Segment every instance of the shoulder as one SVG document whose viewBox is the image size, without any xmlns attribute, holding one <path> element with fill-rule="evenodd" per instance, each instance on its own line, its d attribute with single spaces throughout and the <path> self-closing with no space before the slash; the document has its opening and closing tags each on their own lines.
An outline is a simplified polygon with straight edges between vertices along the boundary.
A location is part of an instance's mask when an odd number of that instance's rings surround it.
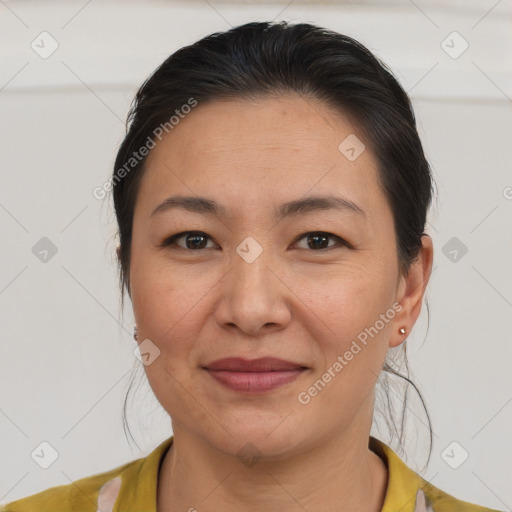
<svg viewBox="0 0 512 512">
<path fill-rule="evenodd" d="M 370 449 L 379 455 L 385 462 L 388 469 L 388 483 L 382 512 L 395 512 L 399 510 L 403 512 L 501 512 L 461 500 L 445 492 L 428 482 L 406 465 L 398 455 L 388 446 L 381 441 L 371 436 L 369 445 Z"/>
<path fill-rule="evenodd" d="M 80 479 L 69 484 L 53 487 L 29 496 L 0 506 L 0 512 L 68 512 L 72 511 L 95 512 L 99 510 L 111 510 L 120 490 L 123 471 L 139 461 L 134 461 L 109 471 Z M 99 506 L 103 502 L 111 507 L 109 508 Z"/>
<path fill-rule="evenodd" d="M 424 483 L 421 489 L 417 491 L 416 498 L 416 502 L 414 512 L 501 512 L 499 511 L 458 499 L 453 496 L 448 494 L 434 486 L 423 480 Z"/>
<path fill-rule="evenodd" d="M 53 487 L 21 499 L 4 504 L 0 504 L 0 512 L 109 512 L 113 510 L 115 505 L 115 510 L 125 510 L 130 507 L 139 512 L 148 512 L 156 510 L 156 495 L 159 467 L 166 452 L 173 440 L 172 436 L 160 444 L 148 455 L 119 466 L 111 470 L 77 480 L 69 484 Z"/>
</svg>

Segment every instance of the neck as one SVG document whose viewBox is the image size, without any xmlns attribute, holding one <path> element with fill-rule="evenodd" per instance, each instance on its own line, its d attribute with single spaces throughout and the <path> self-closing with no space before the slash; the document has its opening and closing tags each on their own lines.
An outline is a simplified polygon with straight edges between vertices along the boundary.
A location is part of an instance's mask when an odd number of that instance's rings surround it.
<svg viewBox="0 0 512 512">
<path fill-rule="evenodd" d="M 386 492 L 388 476 L 386 466 L 382 460 L 368 448 L 369 432 L 365 434 L 361 429 L 316 445 L 298 455 L 275 461 L 261 460 L 248 468 L 236 457 L 220 451 L 191 435 L 187 430 L 174 425 L 174 440 L 163 461 L 159 475 L 157 502 L 157 512 L 169 512 L 177 510 L 208 512 L 225 511 L 264 511 L 281 509 L 302 511 L 306 510 L 348 512 L 381 512 Z"/>
</svg>

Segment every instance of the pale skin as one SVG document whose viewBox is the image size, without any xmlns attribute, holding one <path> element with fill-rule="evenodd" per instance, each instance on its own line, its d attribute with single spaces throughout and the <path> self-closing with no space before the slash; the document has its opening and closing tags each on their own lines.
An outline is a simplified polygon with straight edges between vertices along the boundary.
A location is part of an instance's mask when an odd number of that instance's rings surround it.
<svg viewBox="0 0 512 512">
<path fill-rule="evenodd" d="M 409 334 L 419 315 L 432 267 L 433 249 L 431 237 L 422 236 L 422 248 L 407 277 L 399 273 L 393 218 L 384 194 L 377 184 L 377 164 L 369 146 L 352 162 L 337 147 L 351 133 L 365 139 L 345 116 L 318 100 L 290 94 L 256 100 L 223 100 L 197 106 L 151 151 L 135 206 L 130 273 L 131 297 L 140 340 L 150 339 L 161 353 L 145 370 L 154 394 L 172 419 L 174 442 L 163 461 L 158 480 L 158 512 L 185 511 L 195 508 L 200 512 L 281 510 L 326 512 L 381 511 L 388 480 L 386 464 L 368 448 L 373 412 L 375 384 L 389 348 L 402 344 L 406 337 L 398 331 L 403 326 Z M 253 359 L 270 355 L 303 364 L 309 368 L 294 381 L 272 391 L 251 397 L 221 386 L 202 368 L 207 362 L 232 355 Z M 299 403 L 298 394 L 309 389 L 361 333 L 396 303 L 402 307 L 351 361 L 306 405 Z M 366 216 L 347 210 L 319 210 L 275 220 L 273 209 L 288 201 L 326 194 L 337 194 L 359 205 Z M 173 195 L 209 197 L 227 209 L 224 217 L 176 209 L 150 215 L 161 202 Z M 235 250 L 250 235 L 263 250 L 253 263 L 246 262 Z M 262 458 L 248 468 L 236 454 L 250 441 Z M 206 238 L 180 237 L 173 246 L 159 247 L 169 236 L 185 231 L 201 231 Z M 312 232 L 332 235 L 319 249 L 307 235 Z"/>
</svg>

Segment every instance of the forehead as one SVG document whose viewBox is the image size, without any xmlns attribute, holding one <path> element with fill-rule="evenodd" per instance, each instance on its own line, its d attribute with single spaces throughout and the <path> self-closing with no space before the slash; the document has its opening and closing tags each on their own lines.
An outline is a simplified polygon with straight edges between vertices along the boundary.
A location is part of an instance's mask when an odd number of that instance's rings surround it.
<svg viewBox="0 0 512 512">
<path fill-rule="evenodd" d="M 242 99 L 217 100 L 198 105 L 165 135 L 147 157 L 145 175 L 142 181 L 137 203 L 141 202 L 147 212 L 171 194 L 180 193 L 188 195 L 215 196 L 228 207 L 255 206 L 271 202 L 280 203 L 313 193 L 322 194 L 337 192 L 352 200 L 365 210 L 386 207 L 386 201 L 377 184 L 377 165 L 367 143 L 357 158 L 350 160 L 340 147 L 344 140 L 365 142 L 363 135 L 347 117 L 317 99 L 292 94 L 248 100 Z"/>
</svg>

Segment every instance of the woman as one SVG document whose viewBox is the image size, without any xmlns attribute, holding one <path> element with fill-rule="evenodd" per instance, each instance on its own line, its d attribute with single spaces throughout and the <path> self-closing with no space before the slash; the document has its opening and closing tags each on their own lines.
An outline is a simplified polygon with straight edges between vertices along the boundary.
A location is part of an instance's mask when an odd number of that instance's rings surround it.
<svg viewBox="0 0 512 512">
<path fill-rule="evenodd" d="M 432 269 L 433 245 L 424 230 L 433 187 L 430 169 L 423 152 L 409 98 L 385 66 L 357 41 L 313 25 L 279 23 L 251 23 L 209 36 L 172 54 L 140 88 L 129 116 L 129 129 L 117 156 L 111 184 L 119 229 L 118 256 L 122 289 L 129 293 L 137 323 L 135 333 L 149 384 L 172 420 L 173 435 L 143 459 L 5 505 L 3 511 L 119 511 L 128 512 L 305 510 L 320 511 L 490 511 L 448 495 L 416 474 L 385 444 L 370 435 L 377 379 L 386 366 L 387 349 L 403 345 L 417 320 Z"/>
</svg>

